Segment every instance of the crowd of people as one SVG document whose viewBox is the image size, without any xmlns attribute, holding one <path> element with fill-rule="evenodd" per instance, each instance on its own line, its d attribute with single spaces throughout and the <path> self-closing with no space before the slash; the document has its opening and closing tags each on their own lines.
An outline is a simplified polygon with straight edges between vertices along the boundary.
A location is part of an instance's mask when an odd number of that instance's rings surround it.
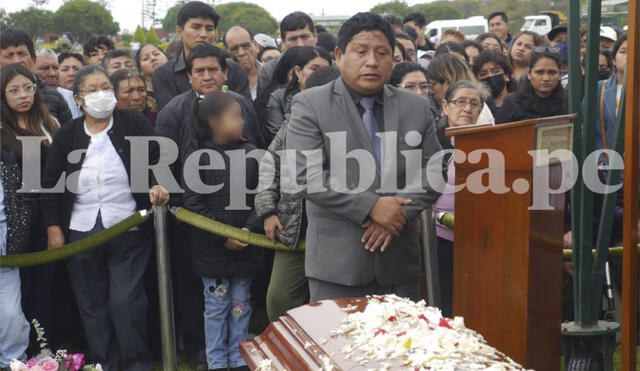
<svg viewBox="0 0 640 371">
<path fill-rule="evenodd" d="M 452 149 L 456 144 L 443 133 L 448 126 L 494 125 L 567 113 L 567 26 L 561 24 L 544 36 L 526 30 L 511 36 L 507 14 L 498 11 L 487 16 L 489 31 L 470 41 L 460 31 L 446 30 L 437 44 L 425 37 L 426 17 L 416 12 L 401 18 L 391 14 L 358 13 L 345 22 L 335 36 L 301 12 L 293 12 L 280 21 L 281 46 L 269 35 L 255 34 L 246 25 L 233 25 L 217 40 L 220 17 L 208 4 L 193 0 L 182 7 L 176 18 L 176 39 L 166 51 L 150 43 L 133 51 L 116 48 L 109 37 L 97 34 L 85 42 L 82 54 L 34 47 L 33 36 L 19 29 L 3 29 L 0 35 L 1 141 L 0 254 L 20 254 L 58 248 L 109 228 L 138 210 L 166 204 L 182 207 L 231 226 L 266 235 L 292 249 L 271 253 L 237 240 L 222 238 L 172 219 L 169 230 L 179 345 L 194 370 L 247 370 L 238 345 L 248 338 L 253 309 L 264 306 L 270 322 L 307 301 L 390 293 L 420 299 L 421 255 L 418 215 L 426 208 L 454 213 L 454 194 L 440 192 L 422 177 L 423 192 L 379 193 L 381 165 L 389 155 L 380 138 L 383 132 L 400 132 L 396 152 L 420 149 L 418 163 L 399 162 L 396 184 L 403 184 L 416 165 L 428 172 L 446 174 L 447 187 L 455 186 L 455 166 L 450 156 L 437 166 L 430 159 L 442 149 Z M 37 350 L 27 319 L 37 319 L 49 332 L 52 345 L 69 345 L 79 335 L 90 360 L 109 370 L 153 370 L 157 328 L 154 283 L 152 223 L 143 224 L 100 246 L 63 261 L 25 269 L 0 268 L 0 368 Z M 191 181 L 185 174 L 197 174 L 205 185 L 222 185 L 212 192 L 171 193 L 152 175 L 145 193 L 131 191 L 132 154 L 130 137 L 167 137 L 177 144 L 179 154 L 171 169 L 181 185 Z M 597 150 L 613 144 L 626 60 L 627 36 L 605 26 L 601 33 L 596 136 Z M 346 151 L 364 150 L 373 156 L 374 184 L 358 193 L 307 190 L 314 184 L 329 185 L 333 169 L 329 136 L 336 132 L 346 133 Z M 437 223 L 439 270 L 444 315 L 452 315 L 453 231 Z M 249 208 L 229 209 L 233 183 L 260 190 L 248 197 Z M 271 155 L 257 160 L 248 156 L 242 172 L 234 171 L 236 151 L 248 154 L 258 148 Z M 352 188 L 362 174 L 357 164 L 344 162 L 345 188 Z M 295 150 L 296 173 L 280 166 L 284 149 Z M 320 170 L 307 167 L 304 151 L 314 151 L 325 160 Z M 42 180 L 42 190 L 19 191 L 25 176 Z M 285 192 L 283 184 L 298 180 L 304 188 L 298 193 Z M 26 151 L 27 137 L 39 137 L 39 151 Z M 148 146 L 151 164 L 159 158 L 160 147 Z M 195 163 L 186 160 L 197 151 L 208 152 Z M 39 169 L 22 167 L 38 156 Z M 43 192 L 57 186 L 66 173 L 61 192 Z M 213 157 L 221 158 L 226 167 L 215 167 Z M 304 239 L 306 252 L 294 249 Z M 418 141 L 407 133 L 420 133 Z M 570 244 L 570 228 L 564 238 Z"/>
</svg>

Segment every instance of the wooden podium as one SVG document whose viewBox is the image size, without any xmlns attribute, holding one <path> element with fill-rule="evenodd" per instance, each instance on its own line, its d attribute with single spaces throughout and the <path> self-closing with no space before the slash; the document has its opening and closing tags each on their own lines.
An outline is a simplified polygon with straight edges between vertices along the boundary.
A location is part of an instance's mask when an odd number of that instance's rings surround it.
<svg viewBox="0 0 640 371">
<path fill-rule="evenodd" d="M 465 188 L 455 194 L 454 280 L 453 313 L 457 316 L 463 316 L 468 327 L 482 334 L 488 342 L 523 366 L 537 370 L 558 370 L 560 363 L 561 339 L 560 330 L 563 232 L 565 205 L 564 194 L 550 195 L 549 202 L 554 210 L 531 210 L 533 191 L 531 186 L 526 189 L 522 185 L 533 185 L 533 171 L 547 165 L 531 157 L 527 151 L 547 148 L 550 153 L 557 149 L 572 149 L 572 115 L 568 115 L 492 126 L 471 126 L 447 129 L 446 134 L 455 137 L 455 148 L 463 151 L 467 156 L 474 150 L 490 149 L 501 151 L 505 159 L 503 168 L 492 168 L 497 171 L 504 170 L 504 183 L 510 190 L 501 194 L 488 191 L 482 194 L 473 194 L 467 186 L 481 181 L 477 178 L 468 180 L 470 174 L 489 167 L 487 155 L 483 155 L 479 163 L 471 163 L 466 157 L 464 162 L 456 164 L 456 184 L 467 184 Z M 561 164 L 551 162 L 549 172 L 550 189 L 555 189 L 561 184 Z M 488 185 L 487 177 L 483 176 L 482 184 Z"/>
</svg>

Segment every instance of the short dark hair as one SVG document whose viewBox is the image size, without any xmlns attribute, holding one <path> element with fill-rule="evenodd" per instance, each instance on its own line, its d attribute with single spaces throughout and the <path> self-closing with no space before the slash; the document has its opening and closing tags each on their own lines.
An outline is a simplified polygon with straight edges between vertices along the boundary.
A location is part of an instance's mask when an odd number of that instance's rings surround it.
<svg viewBox="0 0 640 371">
<path fill-rule="evenodd" d="M 411 38 L 415 43 L 416 39 L 417 41 L 418 35 L 416 31 L 413 27 L 409 26 L 405 26 L 403 27 L 404 31 L 404 35 L 405 34 Z"/>
<path fill-rule="evenodd" d="M 109 38 L 104 35 L 94 35 L 86 42 L 83 48 L 83 52 L 85 56 L 90 56 L 91 51 L 94 51 L 102 46 L 105 46 L 107 50 L 111 50 L 115 49 L 113 42 Z"/>
<path fill-rule="evenodd" d="M 627 41 L 627 34 L 624 35 L 618 38 L 614 46 L 612 53 L 612 58 L 615 60 L 616 55 L 624 42 Z"/>
<path fill-rule="evenodd" d="M 479 53 L 480 53 L 484 50 L 482 46 L 477 42 L 473 40 L 465 40 L 460 43 L 460 45 L 461 47 L 466 50 L 466 48 L 471 47 L 473 47 L 477 49 Z"/>
<path fill-rule="evenodd" d="M 385 13 L 381 15 L 390 25 L 395 26 L 401 27 L 403 26 L 402 21 L 402 19 L 396 15 L 392 13 Z"/>
<path fill-rule="evenodd" d="M 117 49 L 113 49 L 108 52 L 104 57 L 102 61 L 102 65 L 105 70 L 105 72 L 111 59 L 122 57 L 126 57 L 130 58 L 135 64 L 135 60 L 134 58 L 128 50 Z"/>
<path fill-rule="evenodd" d="M 19 46 L 23 45 L 26 46 L 32 58 L 36 58 L 35 48 L 33 42 L 28 33 L 23 30 L 19 29 L 11 28 L 3 30 L 0 34 L 0 49 L 6 49 L 12 46 Z"/>
<path fill-rule="evenodd" d="M 217 28 L 218 23 L 221 16 L 214 10 L 212 6 L 200 1 L 190 1 L 183 6 L 178 13 L 177 18 L 177 25 L 183 29 L 188 20 L 195 18 L 200 18 L 211 19 L 214 24 L 214 28 Z"/>
<path fill-rule="evenodd" d="M 427 73 L 426 69 L 419 64 L 414 62 L 404 62 L 396 65 L 393 70 L 390 77 L 389 82 L 392 85 L 398 87 L 403 79 L 408 73 L 416 72 L 422 72 L 427 79 Z"/>
<path fill-rule="evenodd" d="M 294 31 L 306 28 L 308 28 L 311 32 L 315 33 L 314 23 L 310 16 L 305 13 L 298 11 L 286 15 L 281 21 L 280 24 L 280 34 L 283 41 L 286 37 L 286 32 Z"/>
<path fill-rule="evenodd" d="M 333 52 L 336 46 L 337 40 L 337 39 L 334 35 L 327 32 L 317 33 L 317 46 L 319 46 L 323 48 L 329 52 Z"/>
<path fill-rule="evenodd" d="M 195 107 L 194 118 L 197 120 L 196 131 L 198 139 L 201 142 L 211 138 L 211 129 L 209 125 L 209 119 L 219 117 L 235 103 L 237 103 L 236 97 L 224 91 L 216 91 L 214 92 L 208 93 L 202 101 L 195 103 Z"/>
<path fill-rule="evenodd" d="M 440 44 L 438 47 L 437 46 L 434 57 L 444 54 L 449 54 L 453 52 L 463 55 L 467 64 L 469 64 L 469 59 L 468 55 L 465 50 L 460 44 L 451 41 Z"/>
<path fill-rule="evenodd" d="M 317 34 L 322 33 L 327 33 L 328 31 L 324 26 L 320 25 L 315 25 L 315 30 Z"/>
<path fill-rule="evenodd" d="M 403 18 L 403 24 L 405 24 L 412 21 L 419 27 L 425 27 L 427 23 L 426 17 L 422 13 L 418 12 L 412 12 L 408 14 Z"/>
<path fill-rule="evenodd" d="M 109 77 L 105 70 L 101 66 L 90 64 L 92 65 L 87 65 L 81 68 L 76 74 L 74 79 L 73 86 L 72 90 L 74 95 L 79 95 L 82 84 L 87 76 L 96 73 L 100 73 L 109 79 Z"/>
<path fill-rule="evenodd" d="M 113 86 L 114 90 L 118 91 L 119 85 L 122 81 L 127 80 L 134 78 L 140 78 L 146 87 L 146 83 L 144 78 L 138 70 L 130 68 L 124 68 L 116 71 L 110 76 L 110 80 Z"/>
<path fill-rule="evenodd" d="M 411 36 L 405 33 L 397 33 L 394 35 L 396 40 L 399 39 L 401 39 L 411 41 L 415 48 L 417 47 L 415 39 L 411 37 Z M 403 45 L 399 43 L 397 43 L 400 45 Z"/>
<path fill-rule="evenodd" d="M 62 51 L 58 56 L 58 63 L 60 64 L 65 60 L 69 58 L 74 58 L 81 62 L 83 66 L 86 64 L 84 58 L 81 54 L 73 52 L 67 51 Z"/>
<path fill-rule="evenodd" d="M 305 84 L 305 89 L 321 86 L 326 84 L 337 79 L 340 75 L 340 71 L 338 67 L 334 65 L 326 66 L 315 71 L 306 79 Z"/>
<path fill-rule="evenodd" d="M 498 16 L 500 16 L 505 23 L 508 23 L 508 18 L 505 12 L 503 11 L 497 11 L 490 14 L 487 19 L 489 22 L 494 18 Z"/>
<path fill-rule="evenodd" d="M 472 68 L 473 73 L 479 78 L 478 75 L 484 64 L 492 62 L 500 66 L 503 70 L 505 76 L 509 78 L 509 81 L 507 83 L 507 92 L 514 92 L 517 88 L 516 82 L 513 76 L 513 72 L 512 67 L 510 63 L 509 58 L 502 53 L 495 50 L 483 50 L 475 59 Z"/>
<path fill-rule="evenodd" d="M 486 39 L 489 38 L 491 38 L 497 41 L 498 44 L 500 44 L 502 50 L 504 50 L 505 49 L 502 42 L 500 38 L 494 34 L 487 32 L 486 32 L 478 35 L 475 40 L 476 42 L 481 43 Z"/>
<path fill-rule="evenodd" d="M 383 19 L 380 15 L 370 12 L 360 12 L 348 19 L 341 27 L 338 34 L 337 47 L 344 52 L 348 44 L 354 36 L 363 31 L 372 31 L 377 30 L 382 32 L 388 40 L 390 46 L 393 53 L 395 45 L 395 39 L 393 31 L 389 23 Z"/>
<path fill-rule="evenodd" d="M 254 40 L 254 34 L 252 30 L 246 26 L 242 24 L 238 24 L 229 28 L 225 34 L 223 38 L 223 45 L 224 43 L 225 47 L 229 47 L 228 46 L 226 42 L 226 38 L 228 31 L 232 28 L 236 27 L 240 28 L 244 30 L 249 34 L 251 42 L 255 41 Z"/>
<path fill-rule="evenodd" d="M 190 74 L 192 72 L 193 62 L 194 60 L 199 58 L 214 57 L 217 59 L 223 71 L 226 71 L 227 67 L 227 63 L 221 49 L 217 47 L 210 45 L 198 45 L 192 49 L 186 61 L 187 70 Z"/>
</svg>

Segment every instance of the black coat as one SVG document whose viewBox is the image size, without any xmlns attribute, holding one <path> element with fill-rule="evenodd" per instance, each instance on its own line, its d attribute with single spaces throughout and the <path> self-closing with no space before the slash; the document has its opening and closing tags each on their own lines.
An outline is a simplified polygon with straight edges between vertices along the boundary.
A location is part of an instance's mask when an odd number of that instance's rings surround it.
<svg viewBox="0 0 640 371">
<path fill-rule="evenodd" d="M 55 134 L 47 158 L 43 179 L 44 188 L 53 188 L 63 173 L 67 176 L 80 170 L 86 155 L 86 151 L 83 152 L 79 163 L 69 163 L 66 158 L 70 152 L 77 150 L 87 150 L 91 138 L 84 131 L 84 115 L 70 121 L 59 129 Z M 108 134 L 115 149 L 121 158 L 130 180 L 131 178 L 131 143 L 124 137 L 145 136 L 156 136 L 155 131 L 144 116 L 139 111 L 131 110 L 120 110 L 116 109 L 113 113 L 113 125 Z M 58 225 L 67 233 L 75 200 L 75 194 L 69 191 L 69 187 L 65 187 L 64 193 L 43 193 L 41 205 L 45 226 Z M 150 205 L 148 191 L 139 193 L 132 193 L 138 209 L 148 209 Z M 159 148 L 152 141 L 150 145 L 149 162 L 154 165 L 159 159 Z M 150 171 L 150 186 L 157 184 Z M 77 177 L 73 177 L 76 183 L 73 188 L 77 188 Z"/>
<path fill-rule="evenodd" d="M 62 125 L 72 119 L 72 115 L 67 103 L 63 96 L 54 88 L 45 85 L 43 81 L 37 78 L 37 86 L 38 90 L 42 96 L 44 104 L 48 107 L 49 113 L 57 119 L 60 125 Z"/>
<path fill-rule="evenodd" d="M 243 149 L 248 153 L 256 147 L 245 141 L 234 142 L 226 145 L 217 145 L 208 139 L 204 144 L 204 148 L 220 153 L 225 162 L 224 170 L 200 170 L 200 178 L 203 183 L 209 185 L 223 184 L 222 188 L 216 192 L 208 194 L 203 194 L 185 187 L 184 202 L 184 207 L 194 212 L 225 224 L 240 228 L 245 227 L 254 232 L 261 232 L 261 224 L 258 220 L 253 208 L 254 202 L 254 194 L 247 194 L 246 201 L 247 210 L 225 210 L 230 204 L 230 182 L 231 176 L 246 176 L 245 180 L 247 189 L 254 189 L 258 183 L 258 162 L 252 159 L 247 159 L 246 166 L 246 175 L 238 172 L 230 172 L 229 159 L 225 151 Z M 254 246 L 249 246 L 239 251 L 228 250 L 224 245 L 227 239 L 198 229 L 193 229 L 191 241 L 193 271 L 199 276 L 211 278 L 230 278 L 245 277 L 259 272 L 263 267 L 262 249 Z M 201 156 L 199 163 L 201 167 L 209 164 L 208 156 Z"/>
<path fill-rule="evenodd" d="M 502 106 L 498 110 L 495 119 L 496 124 L 501 124 L 519 121 L 553 116 L 565 114 L 564 109 L 557 112 L 543 112 L 525 111 L 517 101 L 518 93 L 507 97 L 504 101 Z M 539 98 L 543 106 L 545 100 L 554 99 L 552 98 Z"/>
<path fill-rule="evenodd" d="M 6 151 L 2 151 L 0 155 L 0 176 L 4 193 L 3 203 L 7 229 L 6 250 L 7 255 L 27 253 L 28 251 L 33 220 L 32 219 L 35 204 L 33 198 L 25 193 L 17 192 L 22 186 L 22 172 L 14 155 L 10 152 Z"/>
<path fill-rule="evenodd" d="M 155 97 L 158 105 L 158 111 L 163 108 L 176 96 L 192 89 L 188 78 L 185 58 L 183 53 L 180 53 L 178 57 L 164 64 L 155 71 L 152 77 Z M 227 62 L 228 82 L 229 89 L 244 96 L 252 102 L 247 74 L 237 62 Z"/>
</svg>

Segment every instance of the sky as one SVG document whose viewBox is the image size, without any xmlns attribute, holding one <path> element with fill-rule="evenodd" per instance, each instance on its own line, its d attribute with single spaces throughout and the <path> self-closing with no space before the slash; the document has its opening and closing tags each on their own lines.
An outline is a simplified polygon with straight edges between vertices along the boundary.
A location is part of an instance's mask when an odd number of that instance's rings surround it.
<svg viewBox="0 0 640 371">
<path fill-rule="evenodd" d="M 260 5 L 272 14 L 278 21 L 291 12 L 298 10 L 315 15 L 351 15 L 361 11 L 365 11 L 385 0 L 303 0 L 296 2 L 289 0 L 242 0 Z M 121 32 L 127 30 L 132 33 L 141 22 L 141 8 L 144 0 L 110 0 L 111 6 L 110 10 L 115 20 L 120 24 Z M 30 7 L 31 1 L 27 0 L 0 0 L 0 8 L 4 8 L 8 12 L 12 12 Z M 54 11 L 63 4 L 63 0 L 50 0 L 43 8 Z M 170 7 L 175 4 L 175 0 L 158 0 L 162 14 Z M 216 4 L 231 2 L 236 0 L 218 0 Z M 410 5 L 424 0 L 406 1 Z"/>
</svg>

